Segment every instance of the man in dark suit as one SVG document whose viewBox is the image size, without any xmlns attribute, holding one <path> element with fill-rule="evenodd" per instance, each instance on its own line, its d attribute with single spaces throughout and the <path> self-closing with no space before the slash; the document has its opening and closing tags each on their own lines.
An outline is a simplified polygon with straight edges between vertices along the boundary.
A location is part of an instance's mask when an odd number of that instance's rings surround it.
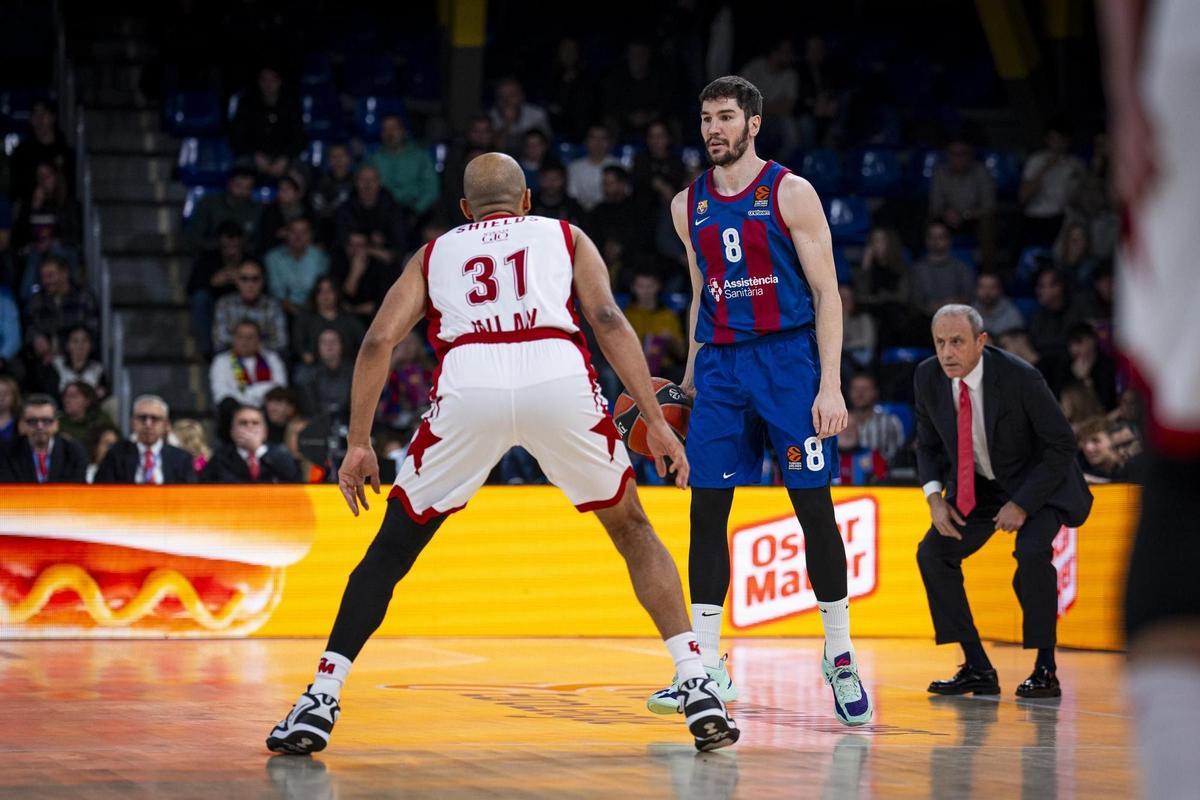
<svg viewBox="0 0 1200 800">
<path fill-rule="evenodd" d="M 121 441 L 112 446 L 99 466 L 93 483 L 100 484 L 171 484 L 196 483 L 198 479 L 191 455 L 180 448 L 167 444 L 166 437 L 170 425 L 168 405 L 162 398 L 154 395 L 142 395 L 135 400 L 132 413 L 132 425 L 135 437 L 133 441 Z"/>
<path fill-rule="evenodd" d="M 1052 561 L 1052 542 L 1062 525 L 1081 526 L 1090 511 L 1092 498 L 1076 460 L 1076 441 L 1071 428 L 1038 370 L 1016 357 L 988 345 L 980 315 L 971 306 L 945 305 L 935 313 L 932 326 L 936 355 L 920 364 L 915 375 L 918 471 L 931 512 L 932 526 L 918 547 L 917 558 L 928 599 L 938 644 L 960 642 L 967 660 L 952 679 L 930 683 L 929 692 L 941 694 L 998 694 L 998 678 L 980 643 L 964 589 L 961 561 L 981 548 L 996 531 L 1016 531 L 1014 554 L 1018 566 L 1012 583 L 1024 613 L 1023 645 L 1038 652 L 1033 674 L 1016 689 L 1020 697 L 1055 697 L 1061 694 L 1054 658 L 1057 609 L 1057 573 Z"/>
<path fill-rule="evenodd" d="M 82 446 L 70 440 L 58 437 L 57 403 L 47 394 L 31 394 L 25 403 L 19 425 L 22 436 L 12 442 L 6 451 L 0 453 L 0 483 L 85 483 L 88 458 Z"/>
<path fill-rule="evenodd" d="M 300 477 L 298 465 L 286 448 L 266 443 L 267 431 L 266 419 L 262 410 L 254 407 L 244 406 L 235 411 L 231 423 L 231 434 L 232 442 L 220 445 L 202 471 L 200 478 L 205 483 L 299 483 Z"/>
</svg>

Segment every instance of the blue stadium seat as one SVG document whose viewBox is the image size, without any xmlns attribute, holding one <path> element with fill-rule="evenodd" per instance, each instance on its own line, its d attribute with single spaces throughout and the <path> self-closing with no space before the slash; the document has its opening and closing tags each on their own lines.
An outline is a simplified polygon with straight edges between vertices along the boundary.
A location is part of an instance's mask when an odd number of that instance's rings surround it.
<svg viewBox="0 0 1200 800">
<path fill-rule="evenodd" d="M 669 292 L 663 294 L 660 299 L 663 306 L 677 313 L 686 313 L 690 304 L 691 296 L 689 292 Z"/>
<path fill-rule="evenodd" d="M 834 244 L 861 243 L 865 242 L 871 226 L 870 214 L 867 204 L 862 198 L 852 196 L 848 197 L 834 197 L 825 201 L 825 208 Z"/>
<path fill-rule="evenodd" d="M 897 402 L 887 402 L 878 404 L 886 412 L 895 415 L 900 421 L 903 428 L 906 442 L 913 437 L 915 430 L 915 414 L 913 406 L 909 403 Z"/>
<path fill-rule="evenodd" d="M 559 142 L 555 147 L 560 162 L 565 166 L 578 159 L 583 157 L 586 152 L 585 148 L 582 144 L 567 142 Z"/>
<path fill-rule="evenodd" d="M 323 52 L 311 52 L 304 55 L 298 82 L 301 89 L 306 91 L 334 85 L 334 77 L 332 59 L 329 53 Z"/>
<path fill-rule="evenodd" d="M 323 168 L 326 158 L 327 144 L 321 140 L 311 140 L 301 152 L 299 157 L 301 162 L 319 172 Z"/>
<path fill-rule="evenodd" d="M 882 148 L 870 148 L 860 151 L 855 160 L 854 178 L 857 188 L 857 192 L 868 197 L 885 197 L 893 195 L 899 190 L 901 183 L 901 171 L 898 157 L 893 150 Z"/>
<path fill-rule="evenodd" d="M 632 300 L 632 295 L 628 292 L 618 292 L 614 294 L 614 300 L 619 308 L 623 310 L 627 308 Z"/>
<path fill-rule="evenodd" d="M 819 195 L 835 194 L 841 191 L 843 187 L 843 170 L 840 156 L 836 151 L 825 149 L 816 149 L 805 152 L 800 161 L 799 174 L 811 183 Z"/>
<path fill-rule="evenodd" d="M 254 191 L 253 196 L 254 201 L 263 204 L 269 204 L 275 201 L 277 194 L 277 186 L 269 185 L 258 186 Z"/>
<path fill-rule="evenodd" d="M 180 181 L 188 186 L 201 186 L 222 187 L 233 164 L 233 154 L 227 142 L 222 138 L 204 138 L 190 137 L 182 140 L 177 164 Z"/>
<path fill-rule="evenodd" d="M 853 281 L 852 273 L 849 259 L 846 253 L 847 247 L 834 247 L 833 253 L 837 278 L 839 285 L 852 285 Z"/>
<path fill-rule="evenodd" d="M 301 95 L 301 113 L 306 135 L 311 139 L 324 139 L 339 138 L 343 135 L 342 113 L 339 99 L 335 91 L 330 87 L 322 87 Z"/>
<path fill-rule="evenodd" d="M 167 95 L 165 108 L 166 128 L 172 136 L 183 137 L 202 136 L 219 133 L 222 125 L 222 115 L 220 99 L 214 92 L 174 92 Z"/>
<path fill-rule="evenodd" d="M 448 155 L 448 146 L 444 143 L 436 143 L 428 147 L 428 152 L 436 170 L 439 174 L 445 171 L 445 165 Z"/>
<path fill-rule="evenodd" d="M 1031 294 L 1034 288 L 1034 281 L 1038 272 L 1045 267 L 1053 266 L 1054 262 L 1053 252 L 1050 248 L 1042 247 L 1028 247 L 1022 251 L 1018 260 L 1017 269 L 1014 281 L 1013 291 L 1019 294 Z"/>
<path fill-rule="evenodd" d="M 881 350 L 880 365 L 909 364 L 915 364 L 935 354 L 931 348 L 916 347 L 892 347 Z"/>
<path fill-rule="evenodd" d="M 53 99 L 50 92 L 46 89 L 30 88 L 6 88 L 0 90 L 0 116 L 7 117 L 13 130 L 17 132 L 27 131 L 34 101 L 41 99 Z"/>
<path fill-rule="evenodd" d="M 352 95 L 369 95 L 390 94 L 396 90 L 396 65 L 388 54 L 375 51 L 355 51 L 347 54 L 343 74 L 343 88 Z"/>
<path fill-rule="evenodd" d="M 975 258 L 975 252 L 973 248 L 969 248 L 956 246 L 952 246 L 951 251 L 951 256 L 963 262 L 971 271 L 973 275 L 977 272 L 977 266 Z"/>
<path fill-rule="evenodd" d="M 934 169 L 943 160 L 944 154 L 942 150 L 930 148 L 920 148 L 912 151 L 908 163 L 908 182 L 910 191 L 917 194 L 928 194 Z"/>
<path fill-rule="evenodd" d="M 403 119 L 407 119 L 403 100 L 395 96 L 378 96 L 373 95 L 358 98 L 353 123 L 355 132 L 367 140 L 374 142 L 379 140 L 382 121 L 385 116 L 398 115 Z"/>
<path fill-rule="evenodd" d="M 1022 169 L 1020 157 L 1014 151 L 990 150 L 983 154 L 983 163 L 995 182 L 998 195 L 1004 197 L 1015 197 L 1020 184 Z"/>
<path fill-rule="evenodd" d="M 1026 323 L 1029 323 L 1038 308 L 1038 303 L 1035 297 L 1018 296 L 1010 298 L 1023 317 Z"/>
<path fill-rule="evenodd" d="M 189 220 L 193 214 L 198 203 L 209 190 L 202 186 L 192 186 L 187 191 L 183 207 L 182 216 L 185 221 Z"/>
</svg>

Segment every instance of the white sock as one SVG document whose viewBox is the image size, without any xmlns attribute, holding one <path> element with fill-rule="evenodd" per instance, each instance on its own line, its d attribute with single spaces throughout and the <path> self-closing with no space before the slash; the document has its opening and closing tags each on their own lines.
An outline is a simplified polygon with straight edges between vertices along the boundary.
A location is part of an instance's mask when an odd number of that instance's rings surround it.
<svg viewBox="0 0 1200 800">
<path fill-rule="evenodd" d="M 312 685 L 312 692 L 326 694 L 336 698 L 340 698 L 340 691 L 353 663 L 343 655 L 330 651 L 325 651 L 320 659 Z"/>
<path fill-rule="evenodd" d="M 1200 666 L 1193 661 L 1180 659 L 1157 662 L 1135 661 L 1130 664 L 1127 674 L 1127 685 L 1136 723 L 1135 732 L 1141 765 L 1142 797 L 1192 797 L 1200 780 L 1200 759 L 1195 758 L 1195 743 L 1200 737 L 1200 720 L 1194 712 L 1200 702 Z"/>
<path fill-rule="evenodd" d="M 723 607 L 718 605 L 700 604 L 693 603 L 691 607 L 693 625 L 696 636 L 701 648 L 704 667 L 717 667 L 720 661 L 720 638 L 723 614 Z"/>
<path fill-rule="evenodd" d="M 831 660 L 844 653 L 853 651 L 853 647 L 849 633 L 849 607 L 848 597 L 832 602 L 817 602 L 825 634 L 825 657 Z"/>
<path fill-rule="evenodd" d="M 692 678 L 707 678 L 701 658 L 701 649 L 695 635 L 692 631 L 686 631 L 664 641 L 675 664 L 678 679 L 681 683 Z"/>
</svg>

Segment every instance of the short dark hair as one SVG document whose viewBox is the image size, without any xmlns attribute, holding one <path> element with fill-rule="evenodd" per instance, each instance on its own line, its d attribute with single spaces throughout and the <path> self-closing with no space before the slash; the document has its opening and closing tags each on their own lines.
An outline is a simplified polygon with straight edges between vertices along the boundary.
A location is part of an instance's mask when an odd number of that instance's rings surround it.
<svg viewBox="0 0 1200 800">
<path fill-rule="evenodd" d="M 547 158 L 540 167 L 539 172 L 541 174 L 548 172 L 556 172 L 565 173 L 565 166 L 556 158 Z"/>
<path fill-rule="evenodd" d="M 760 91 L 754 84 L 739 76 L 732 75 L 718 78 L 707 85 L 699 95 L 700 102 L 713 101 L 729 98 L 734 99 L 737 104 L 745 113 L 747 120 L 753 116 L 761 116 L 763 107 L 763 97 Z"/>
<path fill-rule="evenodd" d="M 241 224 L 233 220 L 225 220 L 218 225 L 217 234 L 219 238 L 232 238 L 243 239 L 245 236 L 245 232 Z"/>
<path fill-rule="evenodd" d="M 1067 341 L 1072 342 L 1081 341 L 1085 339 L 1098 339 L 1098 335 L 1094 327 L 1089 322 L 1079 322 L 1074 324 L 1068 329 L 1067 336 Z"/>
<path fill-rule="evenodd" d="M 263 423 L 266 424 L 266 416 L 263 409 L 252 405 L 238 405 L 230 416 L 231 423 L 241 413 L 245 411 L 252 411 L 259 415 Z"/>
<path fill-rule="evenodd" d="M 70 267 L 65 257 L 54 253 L 48 253 L 41 258 L 38 269 L 47 264 L 53 264 L 63 271 L 69 273 Z"/>
<path fill-rule="evenodd" d="M 75 388 L 80 391 L 88 405 L 89 408 L 95 405 L 98 400 L 98 395 L 95 388 L 90 384 L 81 380 L 69 382 L 59 394 L 64 396 L 67 390 L 71 388 Z"/>
<path fill-rule="evenodd" d="M 257 176 L 256 172 L 251 168 L 243 165 L 238 166 L 235 166 L 228 176 L 227 180 L 231 180 L 237 178 L 249 178 L 256 181 Z"/>
<path fill-rule="evenodd" d="M 603 168 L 602 174 L 610 174 L 624 182 L 628 183 L 630 179 L 630 174 L 624 167 L 617 164 L 611 164 Z"/>
<path fill-rule="evenodd" d="M 277 400 L 286 402 L 293 406 L 293 408 L 299 411 L 301 404 L 299 396 L 296 391 L 288 387 L 276 386 L 266 393 L 263 400 L 264 404 L 268 402 Z"/>
<path fill-rule="evenodd" d="M 57 413 L 58 408 L 58 404 L 54 397 L 45 393 L 34 393 L 26 397 L 24 401 L 22 412 L 32 406 L 39 406 L 50 405 Z"/>
<path fill-rule="evenodd" d="M 254 320 L 247 318 L 243 318 L 234 322 L 230 329 L 231 333 L 242 327 L 247 326 L 253 327 L 257 335 L 261 338 L 263 334 L 262 327 Z"/>
</svg>

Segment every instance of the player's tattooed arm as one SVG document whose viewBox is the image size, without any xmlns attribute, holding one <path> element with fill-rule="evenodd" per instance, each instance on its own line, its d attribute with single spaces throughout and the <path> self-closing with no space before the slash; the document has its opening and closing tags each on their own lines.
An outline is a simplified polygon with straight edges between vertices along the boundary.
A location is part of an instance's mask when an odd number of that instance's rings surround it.
<svg viewBox="0 0 1200 800">
<path fill-rule="evenodd" d="M 840 366 L 842 343 L 842 311 L 832 250 L 832 239 L 828 223 L 819 197 L 809 182 L 795 175 L 785 175 L 779 189 L 779 209 L 794 244 L 813 297 L 816 333 L 821 369 L 819 392 L 812 410 L 814 427 L 821 438 L 838 434 L 846 427 L 848 417 L 840 385 Z"/>
<path fill-rule="evenodd" d="M 697 353 L 702 345 L 696 341 L 695 333 L 697 324 L 701 294 L 704 289 L 696 262 L 696 257 L 691 243 L 688 225 L 688 190 L 677 193 L 673 200 L 671 206 L 672 219 L 676 232 L 684 246 L 687 258 L 692 292 L 692 298 L 689 306 L 688 323 L 688 352 L 685 370 L 681 388 L 691 396 L 695 397 L 694 376 L 694 365 Z"/>
</svg>

